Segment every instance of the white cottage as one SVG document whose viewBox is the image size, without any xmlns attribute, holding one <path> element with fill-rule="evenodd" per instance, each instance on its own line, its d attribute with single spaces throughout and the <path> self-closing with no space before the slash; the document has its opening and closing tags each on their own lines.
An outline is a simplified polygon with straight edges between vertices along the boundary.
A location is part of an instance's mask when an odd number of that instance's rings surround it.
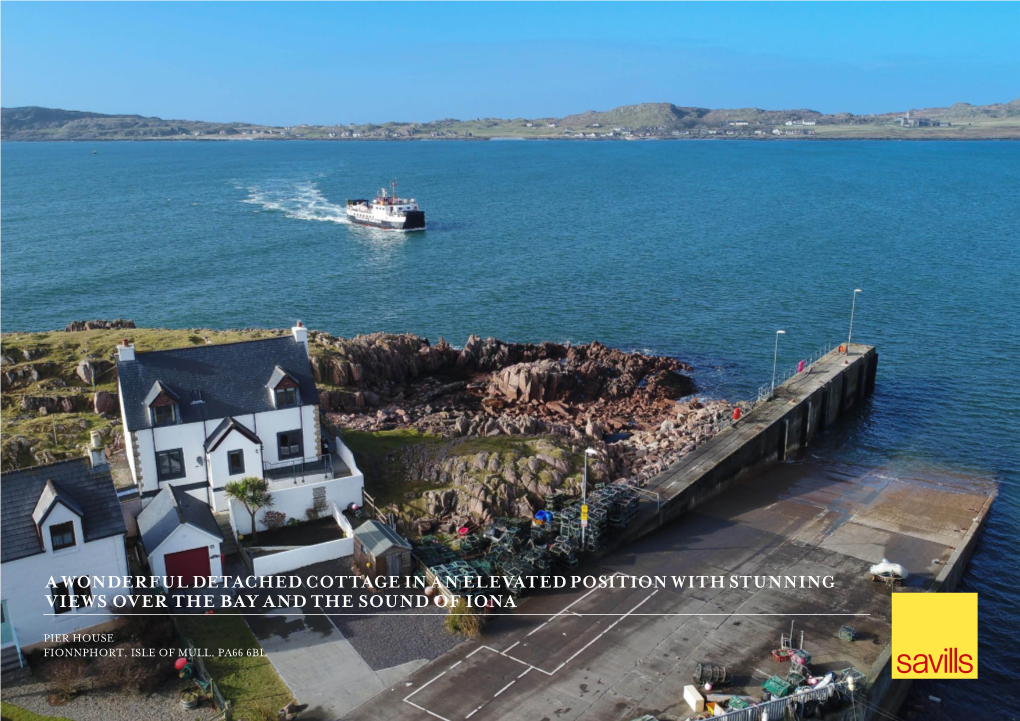
<svg viewBox="0 0 1020 721">
<path fill-rule="evenodd" d="M 92 587 L 93 578 L 129 575 L 125 547 L 126 524 L 103 450 L 93 450 L 91 459 L 74 459 L 0 474 L 0 586 L 2 590 L 2 633 L 0 637 L 4 670 L 22 663 L 21 648 L 44 641 L 44 634 L 68 634 L 112 620 L 113 598 L 124 593 Z M 102 598 L 108 608 L 97 608 Z M 48 585 L 52 578 L 59 582 L 54 586 Z"/>
<path fill-rule="evenodd" d="M 127 340 L 119 347 L 117 364 L 120 402 L 131 472 L 145 505 L 168 485 L 208 505 L 216 514 L 232 510 L 223 490 L 227 483 L 250 475 L 267 480 L 275 501 L 274 509 L 303 520 L 306 510 L 317 503 L 342 507 L 362 501 L 363 479 L 349 451 L 338 438 L 324 438 L 321 426 L 318 393 L 311 370 L 307 331 L 299 321 L 290 335 L 268 339 L 140 353 Z M 234 508 L 231 525 L 240 533 L 250 533 L 250 517 Z"/>
</svg>

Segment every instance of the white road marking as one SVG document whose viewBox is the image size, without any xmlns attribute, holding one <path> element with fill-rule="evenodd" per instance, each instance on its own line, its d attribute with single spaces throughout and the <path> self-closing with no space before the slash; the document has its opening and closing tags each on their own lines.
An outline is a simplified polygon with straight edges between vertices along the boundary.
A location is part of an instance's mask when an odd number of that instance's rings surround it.
<svg viewBox="0 0 1020 721">
<path fill-rule="evenodd" d="M 441 719 L 441 721 L 452 721 L 446 718 L 427 709 L 413 702 L 404 699 L 405 702 L 414 707 L 436 718 Z"/>
<path fill-rule="evenodd" d="M 622 615 L 552 671 L 548 671 L 520 659 L 511 656 L 508 652 L 520 644 L 519 639 L 503 652 L 486 645 L 480 645 L 468 654 L 465 659 L 470 658 L 483 649 L 491 651 L 516 662 L 526 667 L 519 675 L 494 694 L 494 699 L 512 686 L 518 680 L 534 669 L 548 676 L 552 676 L 564 667 L 626 618 L 631 615 L 659 591 L 653 591 L 626 613 Z M 553 620 L 564 614 L 580 617 L 586 615 L 570 611 L 570 608 L 600 589 L 596 587 L 564 608 L 547 621 L 527 634 L 526 638 L 536 632 Z M 411 701 L 411 697 L 445 675 L 447 671 L 444 671 L 407 696 L 403 700 L 414 707 L 436 718 L 446 721 L 450 720 Z M 468 713 L 465 719 L 469 719 L 487 705 L 486 701 Z M 454 663 L 449 670 L 461 664 L 464 660 Z M 630 575 L 620 572 L 611 575 L 624 576 Z M 614 614 L 589 614 L 593 615 L 616 615 Z"/>
<path fill-rule="evenodd" d="M 440 678 L 448 672 L 445 670 L 410 694 L 404 699 L 405 701 L 428 686 L 432 683 Z"/>
</svg>

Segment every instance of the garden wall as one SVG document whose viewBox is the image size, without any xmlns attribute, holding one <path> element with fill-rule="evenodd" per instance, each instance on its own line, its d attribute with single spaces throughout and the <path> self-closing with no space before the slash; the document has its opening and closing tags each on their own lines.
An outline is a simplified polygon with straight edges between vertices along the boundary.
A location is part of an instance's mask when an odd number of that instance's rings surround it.
<svg viewBox="0 0 1020 721">
<path fill-rule="evenodd" d="M 325 561 L 338 559 L 353 554 L 353 537 L 349 537 L 314 545 L 296 548 L 253 558 L 254 574 L 258 576 L 270 576 L 296 570 L 306 566 Z"/>
</svg>

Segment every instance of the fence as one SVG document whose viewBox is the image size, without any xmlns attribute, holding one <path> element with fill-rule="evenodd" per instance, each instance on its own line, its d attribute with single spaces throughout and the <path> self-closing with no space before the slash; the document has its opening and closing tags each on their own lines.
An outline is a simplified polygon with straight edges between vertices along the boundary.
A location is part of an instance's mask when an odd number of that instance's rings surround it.
<svg viewBox="0 0 1020 721">
<path fill-rule="evenodd" d="M 363 503 L 364 508 L 368 510 L 369 514 L 376 520 L 384 520 L 377 507 L 374 498 L 362 489 Z"/>
<path fill-rule="evenodd" d="M 225 698 L 209 672 L 203 660 L 198 654 L 196 646 L 181 628 L 176 616 L 171 616 L 181 647 L 195 652 L 194 655 L 188 655 L 189 661 L 198 669 L 194 679 L 202 689 L 209 692 L 220 714 L 210 721 L 232 721 L 232 702 Z"/>
<path fill-rule="evenodd" d="M 731 721 L 781 721 L 786 718 L 788 710 L 795 711 L 808 701 L 816 701 L 823 702 L 838 694 L 848 699 L 852 698 L 857 699 L 863 692 L 859 690 L 853 692 L 849 690 L 847 681 L 840 681 L 820 689 L 814 689 L 788 696 L 759 703 L 748 708 L 730 711 L 714 718 L 725 718 Z M 804 714 L 800 714 L 795 718 L 802 718 Z"/>
<path fill-rule="evenodd" d="M 354 528 L 342 511 L 335 502 L 331 502 L 333 518 L 343 530 L 345 534 L 348 538 L 353 538 L 354 532 Z"/>
<path fill-rule="evenodd" d="M 771 399 L 775 387 L 778 387 L 801 372 L 796 366 L 784 371 L 779 371 L 776 377 L 774 386 L 771 382 L 759 387 L 755 406 Z M 832 351 L 834 346 L 827 344 L 816 351 L 804 360 L 805 364 L 804 372 L 807 372 L 813 364 Z"/>
</svg>

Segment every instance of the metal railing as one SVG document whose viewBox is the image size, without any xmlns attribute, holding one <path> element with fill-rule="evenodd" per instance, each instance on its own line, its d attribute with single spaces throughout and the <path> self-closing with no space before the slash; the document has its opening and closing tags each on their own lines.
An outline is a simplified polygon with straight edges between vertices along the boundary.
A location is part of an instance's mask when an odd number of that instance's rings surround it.
<svg viewBox="0 0 1020 721">
<path fill-rule="evenodd" d="M 826 344 L 804 359 L 805 366 L 803 371 L 798 371 L 799 361 L 797 366 L 778 372 L 774 387 L 771 381 L 759 387 L 754 405 L 756 406 L 771 399 L 774 392 L 774 388 L 777 388 L 790 379 L 796 376 L 801 372 L 808 372 L 811 367 L 823 357 L 831 352 L 835 346 L 831 344 Z"/>
<path fill-rule="evenodd" d="M 825 701 L 837 694 L 850 698 L 858 699 L 863 692 L 862 690 L 850 691 L 847 681 L 840 681 L 820 689 L 814 689 L 767 701 L 758 703 L 748 708 L 730 711 L 714 718 L 728 719 L 730 721 L 763 721 L 767 718 L 780 720 L 786 718 L 787 709 L 795 709 L 799 706 L 809 701 Z"/>
<path fill-rule="evenodd" d="M 325 474 L 328 478 L 332 478 L 334 474 L 331 454 L 324 454 L 321 458 L 310 460 L 301 459 L 296 462 L 288 460 L 273 463 L 263 462 L 264 477 L 271 482 L 290 481 L 294 483 L 303 482 L 306 475 L 320 476 Z"/>
</svg>

